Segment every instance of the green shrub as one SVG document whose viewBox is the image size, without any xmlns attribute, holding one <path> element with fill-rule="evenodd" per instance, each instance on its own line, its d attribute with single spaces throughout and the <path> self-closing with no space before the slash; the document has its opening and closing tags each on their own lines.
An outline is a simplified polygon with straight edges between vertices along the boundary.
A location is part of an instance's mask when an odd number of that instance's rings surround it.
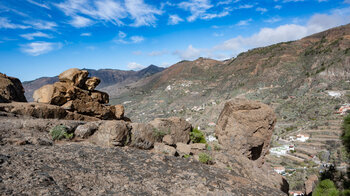
<svg viewBox="0 0 350 196">
<path fill-rule="evenodd" d="M 167 133 L 163 131 L 156 129 L 153 130 L 153 135 L 158 141 L 163 139 L 163 138 Z"/>
<path fill-rule="evenodd" d="M 188 158 L 192 155 L 186 154 L 182 157 L 187 158 Z"/>
<path fill-rule="evenodd" d="M 195 128 L 190 132 L 190 138 L 193 143 L 206 143 L 206 140 L 204 134 L 199 130 Z"/>
<path fill-rule="evenodd" d="M 313 192 L 312 196 L 339 196 L 339 192 L 332 181 L 328 179 L 321 181 L 317 186 Z"/>
<path fill-rule="evenodd" d="M 75 136 L 73 135 L 75 134 L 71 133 L 70 134 L 66 131 L 68 131 L 68 127 L 67 127 L 63 125 L 60 125 L 56 126 L 51 129 L 50 130 L 50 134 L 52 138 L 52 140 L 60 140 L 64 138 L 67 139 L 71 139 Z"/>
<path fill-rule="evenodd" d="M 206 164 L 210 164 L 212 160 L 211 156 L 205 153 L 200 153 L 199 156 L 199 161 L 202 163 Z"/>
</svg>

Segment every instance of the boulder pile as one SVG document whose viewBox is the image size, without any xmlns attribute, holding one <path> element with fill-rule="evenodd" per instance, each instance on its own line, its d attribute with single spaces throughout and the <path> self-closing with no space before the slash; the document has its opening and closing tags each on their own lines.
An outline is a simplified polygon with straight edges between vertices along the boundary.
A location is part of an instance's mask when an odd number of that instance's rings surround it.
<svg viewBox="0 0 350 196">
<path fill-rule="evenodd" d="M 8 103 L 12 101 L 23 102 L 27 102 L 27 101 L 24 95 L 24 89 L 19 79 L 12 77 L 10 77 L 4 74 L 0 73 L 0 103 Z"/>
<path fill-rule="evenodd" d="M 72 68 L 65 71 L 59 75 L 59 82 L 52 84 L 44 86 L 34 92 L 33 97 L 35 102 L 50 104 L 60 106 L 66 110 L 80 114 L 95 117 L 104 120 L 119 120 L 124 119 L 124 107 L 120 105 L 112 106 L 104 105 L 109 103 L 109 97 L 107 93 L 96 90 L 95 89 L 100 82 L 100 79 L 96 77 L 88 77 L 89 73 L 85 70 L 81 70 L 76 68 Z"/>
</svg>

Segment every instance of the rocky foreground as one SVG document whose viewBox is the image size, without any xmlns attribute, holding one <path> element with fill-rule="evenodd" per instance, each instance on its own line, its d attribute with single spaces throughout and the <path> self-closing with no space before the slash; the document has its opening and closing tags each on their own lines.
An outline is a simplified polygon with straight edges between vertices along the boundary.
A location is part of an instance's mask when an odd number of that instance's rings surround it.
<svg viewBox="0 0 350 196">
<path fill-rule="evenodd" d="M 171 118 L 155 119 L 147 123 L 133 123 L 123 116 L 123 112 L 115 110 L 116 106 L 109 106 L 91 97 L 98 82 L 94 83 L 90 89 L 83 86 L 92 81 L 84 71 L 76 70 L 64 72 L 67 77 L 56 84 L 44 87 L 35 94 L 38 103 L 15 102 L 9 98 L 0 105 L 0 195 L 206 195 L 286 195 L 288 191 L 288 183 L 268 165 L 264 161 L 276 120 L 273 110 L 266 105 L 258 102 L 245 100 L 233 100 L 227 103 L 219 118 L 216 130 L 218 141 L 202 141 L 201 134 L 182 118 Z M 0 91 L 6 95 L 13 88 L 21 89 L 21 85 L 12 84 L 11 88 L 4 88 Z M 109 102 L 107 97 L 103 102 Z M 96 108 L 103 108 L 99 112 Z"/>
</svg>

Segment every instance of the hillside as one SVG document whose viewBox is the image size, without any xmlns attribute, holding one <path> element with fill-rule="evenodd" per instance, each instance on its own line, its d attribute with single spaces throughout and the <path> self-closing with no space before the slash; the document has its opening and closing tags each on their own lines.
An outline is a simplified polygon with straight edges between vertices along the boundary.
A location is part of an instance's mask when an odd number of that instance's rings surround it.
<svg viewBox="0 0 350 196">
<path fill-rule="evenodd" d="M 328 122 L 335 121 L 339 123 L 339 117 L 333 114 L 339 106 L 350 101 L 349 91 L 350 69 L 350 25 L 345 25 L 290 42 L 280 43 L 266 47 L 258 48 L 242 53 L 235 58 L 224 61 L 218 61 L 204 58 L 200 58 L 194 61 L 182 61 L 157 74 L 129 85 L 125 88 L 106 89 L 112 96 L 112 104 L 125 104 L 127 115 L 135 122 L 145 122 L 156 117 L 182 116 L 193 124 L 199 127 L 209 135 L 213 134 L 218 115 L 222 108 L 225 101 L 232 98 L 243 97 L 254 100 L 258 100 L 268 104 L 274 108 L 277 114 L 278 121 L 272 145 L 277 146 L 282 145 L 280 139 L 299 130 L 307 130 L 321 126 L 326 126 Z M 324 149 L 332 155 L 328 162 L 341 162 L 345 161 L 340 157 L 340 143 L 332 147 L 332 141 L 323 138 L 321 142 L 326 145 Z M 305 174 L 298 177 L 292 175 L 292 188 L 298 188 L 305 178 Z M 303 164 L 293 162 L 285 166 L 294 168 Z M 307 174 L 311 172 L 302 170 Z M 278 165 L 277 161 L 272 163 Z"/>
<path fill-rule="evenodd" d="M 97 77 L 101 79 L 101 84 L 100 82 L 99 88 L 107 87 L 107 86 L 124 83 L 125 84 L 134 82 L 146 77 L 147 77 L 164 70 L 164 68 L 158 67 L 154 65 L 147 66 L 148 67 L 138 71 L 126 71 L 114 69 L 101 69 L 97 70 L 91 69 L 84 69 L 89 71 L 90 75 Z M 58 81 L 58 77 L 56 76 L 54 77 L 44 77 L 40 78 L 30 81 L 23 82 L 23 86 L 25 89 L 25 95 L 28 101 L 32 101 L 33 100 L 32 96 L 34 91 L 47 84 L 52 84 Z"/>
</svg>

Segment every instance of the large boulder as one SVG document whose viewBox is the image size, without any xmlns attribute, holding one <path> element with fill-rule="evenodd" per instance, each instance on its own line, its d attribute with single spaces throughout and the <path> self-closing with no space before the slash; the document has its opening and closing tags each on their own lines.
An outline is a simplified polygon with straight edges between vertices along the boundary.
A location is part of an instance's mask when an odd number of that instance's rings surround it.
<svg viewBox="0 0 350 196">
<path fill-rule="evenodd" d="M 131 123 L 132 130 L 131 131 L 132 134 L 130 146 L 136 147 L 142 149 L 149 149 L 153 147 L 155 142 L 161 142 L 162 140 L 161 136 L 158 135 L 153 126 L 149 124 L 139 123 Z"/>
<path fill-rule="evenodd" d="M 12 101 L 23 102 L 27 102 L 27 101 L 24 95 L 24 89 L 19 79 L 12 77 L 10 77 L 4 74 L 0 73 L 0 103 L 7 103 Z"/>
<path fill-rule="evenodd" d="M 85 70 L 81 70 L 76 68 L 71 68 L 61 73 L 58 77 L 59 77 L 59 81 L 69 83 L 74 86 L 76 86 L 82 88 L 84 87 L 85 83 L 88 78 L 89 72 Z"/>
<path fill-rule="evenodd" d="M 85 87 L 83 87 L 87 90 L 91 91 L 95 90 L 96 87 L 100 84 L 101 80 L 99 78 L 95 77 L 92 77 L 88 78 L 85 82 Z"/>
<path fill-rule="evenodd" d="M 218 119 L 215 133 L 218 138 L 220 144 L 228 151 L 235 154 L 241 154 L 250 159 L 255 161 L 260 167 L 264 161 L 264 156 L 268 153 L 270 142 L 276 120 L 275 114 L 272 108 L 260 102 L 241 99 L 234 99 L 226 103 Z"/>
<path fill-rule="evenodd" d="M 95 134 L 90 137 L 90 142 L 97 145 L 104 147 L 124 146 L 130 143 L 131 137 L 131 128 L 126 122 L 122 121 L 104 121 L 99 127 Z"/>
<path fill-rule="evenodd" d="M 72 102 L 72 109 L 80 114 L 97 117 L 98 118 L 104 120 L 110 120 L 115 119 L 113 111 L 110 108 L 110 106 L 106 106 L 101 104 L 97 102 L 87 102 L 77 99 Z"/>
<path fill-rule="evenodd" d="M 155 132 L 157 132 L 160 134 L 166 135 L 170 135 L 172 139 L 173 144 L 169 145 L 173 145 L 179 142 L 187 144 L 189 142 L 190 138 L 190 133 L 192 130 L 192 125 L 185 120 L 181 118 L 175 117 L 172 117 L 168 118 L 158 118 L 148 123 L 150 124 L 155 128 Z"/>
</svg>

